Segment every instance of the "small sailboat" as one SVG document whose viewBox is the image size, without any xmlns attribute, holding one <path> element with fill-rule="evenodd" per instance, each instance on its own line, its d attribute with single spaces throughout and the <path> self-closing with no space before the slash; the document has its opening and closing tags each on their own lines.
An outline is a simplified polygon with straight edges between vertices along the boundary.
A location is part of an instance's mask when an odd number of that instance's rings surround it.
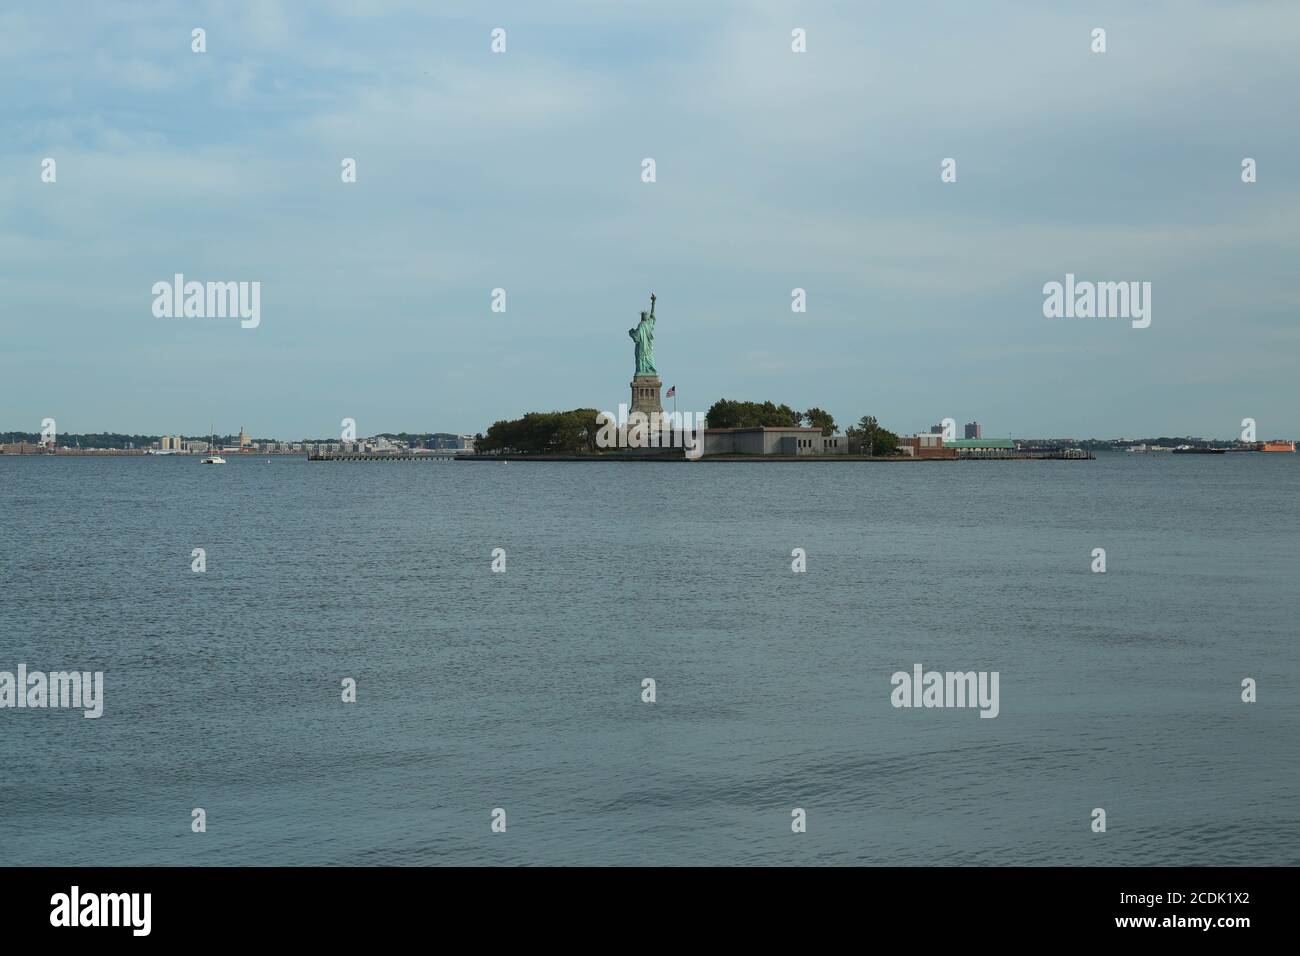
<svg viewBox="0 0 1300 956">
<path fill-rule="evenodd" d="M 214 435 L 210 435 L 210 440 L 209 445 L 210 449 L 210 453 L 202 459 L 200 463 L 207 465 L 226 464 L 226 460 L 214 451 L 215 444 Z"/>
</svg>

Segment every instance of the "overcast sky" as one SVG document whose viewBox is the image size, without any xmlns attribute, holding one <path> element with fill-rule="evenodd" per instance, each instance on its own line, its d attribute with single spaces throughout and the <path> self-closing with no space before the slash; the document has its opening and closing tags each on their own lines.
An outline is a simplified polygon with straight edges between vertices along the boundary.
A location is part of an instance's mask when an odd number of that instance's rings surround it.
<svg viewBox="0 0 1300 956">
<path fill-rule="evenodd" d="M 826 407 L 842 425 L 870 412 L 896 431 L 913 432 L 946 417 L 982 421 L 986 436 L 1237 436 L 1244 416 L 1257 419 L 1261 436 L 1300 437 L 1300 222 L 1299 3 L 542 2 L 537 3 L 256 3 L 32 3 L 0 11 L 0 430 L 36 431 L 51 416 L 61 430 L 205 434 L 209 428 L 284 439 L 336 434 L 345 415 L 360 431 L 474 431 L 526 411 L 626 403 L 634 358 L 627 331 L 657 292 L 656 361 L 681 410 L 704 410 L 720 397 Z M 236 319 L 155 318 L 151 286 L 179 272 L 196 281 L 261 281 L 261 326 L 243 330 Z M 1043 317 L 1043 283 L 1078 279 L 1152 282 L 1152 324 Z M 1258 161 L 1258 183 L 1241 182 L 1242 158 Z M 341 183 L 342 158 L 356 158 L 358 182 Z M 957 182 L 939 182 L 944 157 L 957 159 Z M 807 53 L 790 52 L 793 28 L 807 30 Z M 490 52 L 492 28 L 506 29 L 507 52 Z M 206 29 L 207 53 L 191 52 L 192 28 Z M 1091 52 L 1093 27 L 1107 29 L 1105 54 Z M 793 288 L 807 290 L 807 313 L 791 312 Z M 490 311 L 493 288 L 506 289 L 507 312 Z M 41 182 L 43 158 L 56 159 L 57 182 Z M 657 182 L 641 182 L 643 158 L 656 160 Z"/>
</svg>

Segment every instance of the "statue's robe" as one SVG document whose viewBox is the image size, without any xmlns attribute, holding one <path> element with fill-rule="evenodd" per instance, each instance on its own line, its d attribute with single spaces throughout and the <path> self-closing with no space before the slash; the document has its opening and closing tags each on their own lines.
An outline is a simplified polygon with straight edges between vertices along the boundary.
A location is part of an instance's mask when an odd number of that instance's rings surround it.
<svg viewBox="0 0 1300 956">
<path fill-rule="evenodd" d="M 655 318 L 651 315 L 642 319 L 636 328 L 629 330 L 629 334 L 635 344 L 636 375 L 658 375 L 654 362 L 653 342 Z"/>
</svg>

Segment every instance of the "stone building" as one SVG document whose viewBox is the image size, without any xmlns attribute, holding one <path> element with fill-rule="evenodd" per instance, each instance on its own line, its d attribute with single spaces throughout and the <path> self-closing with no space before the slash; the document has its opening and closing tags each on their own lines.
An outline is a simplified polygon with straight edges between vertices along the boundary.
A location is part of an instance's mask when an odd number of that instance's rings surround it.
<svg viewBox="0 0 1300 956">
<path fill-rule="evenodd" d="M 820 429 L 811 427 L 750 427 L 746 428 L 721 428 L 705 429 L 703 454 L 707 455 L 734 454 L 795 456 L 847 454 L 847 439 L 841 435 L 823 436 Z"/>
</svg>

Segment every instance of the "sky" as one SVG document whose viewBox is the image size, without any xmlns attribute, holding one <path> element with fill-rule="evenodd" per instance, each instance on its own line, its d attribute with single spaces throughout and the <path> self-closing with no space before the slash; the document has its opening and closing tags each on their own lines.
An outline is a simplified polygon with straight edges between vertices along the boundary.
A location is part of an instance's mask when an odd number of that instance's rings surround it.
<svg viewBox="0 0 1300 956">
<path fill-rule="evenodd" d="M 634 353 L 627 331 L 657 293 L 656 363 L 683 411 L 704 411 L 720 397 L 829 409 L 842 427 L 869 413 L 900 434 L 978 419 L 986 437 L 1240 436 L 1242 418 L 1256 419 L 1260 437 L 1300 437 L 1300 182 L 1300 3 L 779 2 L 274 2 L 46 3 L 0 7 L 0 430 L 36 431 L 51 416 L 61 431 L 199 435 L 239 430 L 279 440 L 334 436 L 347 416 L 361 433 L 478 431 L 531 410 L 616 407 L 628 400 Z M 1151 282 L 1151 326 L 1139 330 L 1123 319 L 1045 318 L 1043 286 L 1070 273 L 1082 280 Z M 154 316 L 152 286 L 179 273 L 188 280 L 260 282 L 261 322 Z M 1257 182 L 1242 183 L 1243 158 L 1256 160 Z M 806 53 L 791 52 L 793 29 L 806 30 Z M 956 160 L 956 182 L 941 182 L 943 159 Z M 343 159 L 356 160 L 356 183 L 342 182 Z M 805 289 L 807 312 L 791 311 L 794 288 Z M 206 53 L 192 52 L 192 29 L 205 30 Z M 1094 27 L 1106 30 L 1106 52 L 1092 52 Z M 505 30 L 506 52 L 491 51 L 493 29 Z M 55 159 L 55 182 L 41 181 L 44 159 Z M 505 289 L 505 312 L 490 309 L 495 288 Z M 643 159 L 655 160 L 655 182 L 643 182 Z"/>
</svg>

